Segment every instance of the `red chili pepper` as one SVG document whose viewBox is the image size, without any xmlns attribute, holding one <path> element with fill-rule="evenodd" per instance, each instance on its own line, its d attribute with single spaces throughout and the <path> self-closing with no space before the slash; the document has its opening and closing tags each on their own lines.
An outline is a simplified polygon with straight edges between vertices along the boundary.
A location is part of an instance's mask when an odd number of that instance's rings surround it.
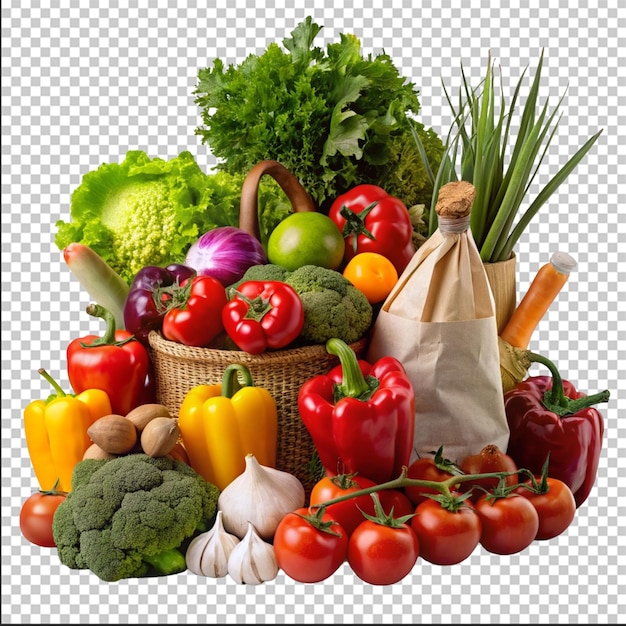
<svg viewBox="0 0 626 626">
<path fill-rule="evenodd" d="M 321 461 L 329 475 L 341 473 L 357 473 L 377 483 L 385 482 L 400 475 L 403 466 L 408 466 L 413 444 L 415 409 L 415 397 L 412 385 L 400 361 L 392 357 L 384 357 L 372 364 L 358 359 L 354 351 L 345 342 L 333 337 L 326 344 L 327 351 L 339 357 L 340 363 L 327 374 L 315 376 L 304 383 L 299 391 L 298 406 L 301 417 L 314 442 Z"/>
<path fill-rule="evenodd" d="M 222 311 L 222 321 L 226 332 L 239 348 L 251 354 L 260 354 L 269 348 L 276 349 L 285 347 L 298 337 L 304 325 L 304 309 L 298 293 L 289 285 L 280 281 L 251 281 L 243 283 L 230 293 L 230 299 Z"/>
<path fill-rule="evenodd" d="M 182 281 L 179 286 L 173 285 L 162 289 L 172 296 L 168 303 L 168 309 L 163 318 L 162 333 L 166 339 L 190 346 L 199 347 L 206 347 L 224 330 L 222 322 L 222 310 L 227 302 L 226 289 L 216 278 L 205 275 L 197 275 Z"/>
<path fill-rule="evenodd" d="M 152 396 L 146 396 L 146 390 L 150 388 L 151 361 L 147 349 L 127 330 L 117 330 L 113 314 L 100 305 L 90 304 L 86 310 L 90 315 L 104 319 L 106 323 L 106 331 L 103 336 L 93 335 L 77 338 L 70 342 L 67 348 L 67 364 L 69 381 L 75 393 L 79 394 L 88 389 L 100 389 L 106 392 L 110 398 L 113 414 L 125 415 L 136 406 L 151 400 Z"/>
<path fill-rule="evenodd" d="M 357 254 L 363 252 L 376 252 L 390 259 L 400 275 L 416 251 L 413 242 L 413 229 L 408 210 L 404 203 L 398 198 L 390 195 L 383 189 L 375 185 L 360 184 L 336 198 L 329 209 L 329 216 L 342 232 L 346 243 L 344 257 L 346 263 Z"/>
<path fill-rule="evenodd" d="M 518 466 L 539 475 L 549 454 L 548 475 L 567 484 L 573 493 L 578 507 L 587 499 L 595 480 L 600 458 L 604 425 L 601 413 L 591 405 L 608 401 L 610 395 L 608 390 L 589 396 L 577 391 L 572 383 L 562 379 L 555 365 L 545 357 L 529 352 L 530 360 L 544 365 L 550 369 L 552 376 L 532 376 L 517 384 L 515 388 L 505 394 L 505 409 L 510 432 L 507 454 L 512 457 Z"/>
</svg>

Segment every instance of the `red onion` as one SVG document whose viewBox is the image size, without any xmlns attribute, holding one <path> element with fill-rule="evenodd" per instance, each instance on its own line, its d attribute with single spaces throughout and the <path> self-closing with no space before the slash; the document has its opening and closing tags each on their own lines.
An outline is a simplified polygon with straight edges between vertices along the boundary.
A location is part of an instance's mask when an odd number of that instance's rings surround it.
<svg viewBox="0 0 626 626">
<path fill-rule="evenodd" d="M 250 266 L 269 263 L 266 254 L 259 240 L 247 232 L 237 227 L 227 226 L 221 226 L 206 232 L 189 248 L 185 260 L 185 265 L 195 269 L 199 275 L 206 275 L 214 277 L 222 283 L 225 287 L 239 280 Z"/>
</svg>

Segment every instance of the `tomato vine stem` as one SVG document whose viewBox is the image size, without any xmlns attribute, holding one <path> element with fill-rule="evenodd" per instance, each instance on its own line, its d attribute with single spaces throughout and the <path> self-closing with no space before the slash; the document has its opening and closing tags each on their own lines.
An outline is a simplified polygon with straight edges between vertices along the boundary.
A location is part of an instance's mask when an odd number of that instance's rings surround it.
<svg viewBox="0 0 626 626">
<path fill-rule="evenodd" d="M 451 489 L 457 485 L 464 483 L 486 478 L 498 478 L 502 479 L 512 475 L 516 475 L 525 470 L 519 469 L 513 472 L 497 472 L 477 474 L 469 474 L 455 475 L 443 481 L 432 481 L 408 478 L 407 474 L 408 468 L 404 465 L 400 476 L 390 481 L 369 487 L 322 502 L 309 506 L 313 509 L 323 507 L 327 507 L 334 504 L 358 497 L 389 489 L 399 489 L 410 486 L 415 487 L 420 487 L 433 489 L 446 496 L 452 496 Z"/>
</svg>

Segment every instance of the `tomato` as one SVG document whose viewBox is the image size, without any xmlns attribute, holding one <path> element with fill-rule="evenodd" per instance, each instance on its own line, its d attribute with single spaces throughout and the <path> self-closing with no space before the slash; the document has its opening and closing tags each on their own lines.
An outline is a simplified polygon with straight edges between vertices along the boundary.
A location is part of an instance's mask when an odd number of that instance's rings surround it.
<svg viewBox="0 0 626 626">
<path fill-rule="evenodd" d="M 478 454 L 469 455 L 461 461 L 460 466 L 465 474 L 475 474 L 505 472 L 516 472 L 518 468 L 515 462 L 510 456 L 503 452 L 495 445 L 489 444 L 482 448 Z M 493 478 L 485 478 L 474 481 L 462 483 L 461 490 L 466 491 L 475 486 L 481 487 L 478 489 L 474 489 L 473 500 L 477 499 L 485 492 L 482 490 L 491 490 L 498 486 L 500 478 L 495 477 Z M 515 485 L 519 481 L 516 474 L 512 474 L 504 479 L 507 486 Z"/>
<path fill-rule="evenodd" d="M 215 277 L 200 275 L 189 278 L 181 283 L 182 291 L 173 298 L 176 304 L 164 314 L 162 326 L 162 333 L 166 339 L 190 346 L 205 347 L 223 330 L 222 315 L 222 310 L 228 301 L 225 288 Z"/>
<path fill-rule="evenodd" d="M 52 525 L 54 514 L 59 505 L 65 500 L 66 496 L 65 492 L 48 491 L 45 492 L 41 491 L 31 495 L 23 504 L 20 513 L 19 523 L 22 534 L 29 542 L 44 547 L 55 547 L 55 544 L 52 533 Z"/>
<path fill-rule="evenodd" d="M 575 517 L 576 503 L 573 493 L 566 483 L 553 477 L 545 477 L 547 491 L 538 493 L 521 486 L 515 491 L 530 501 L 537 511 L 539 519 L 539 527 L 535 538 L 541 540 L 550 539 L 559 535 L 567 529 Z M 541 486 L 541 480 L 538 476 L 537 481 Z"/>
<path fill-rule="evenodd" d="M 345 247 L 345 243 L 341 232 L 333 221 L 323 213 L 309 211 L 293 213 L 281 221 L 270 234 L 267 243 L 267 254 L 269 262 L 283 267 L 292 271 L 304 265 L 315 265 L 334 270 L 338 270 L 343 261 Z"/>
<path fill-rule="evenodd" d="M 419 554 L 419 543 L 416 535 L 410 526 L 405 523 L 391 526 L 369 520 L 365 520 L 357 527 L 349 538 L 348 547 L 348 563 L 358 577 L 365 582 L 374 585 L 388 585 L 396 583 L 410 573 L 416 562 Z"/>
<path fill-rule="evenodd" d="M 319 582 L 331 576 L 346 559 L 348 540 L 346 532 L 329 514 L 319 509 L 317 516 L 309 514 L 309 508 L 303 507 L 285 515 L 278 524 L 273 539 L 273 544 L 278 565 L 288 575 L 297 582 L 308 583 Z M 316 527 L 316 523 L 325 528 Z"/>
<path fill-rule="evenodd" d="M 482 527 L 480 519 L 471 502 L 465 501 L 457 510 L 449 510 L 433 499 L 427 498 L 415 508 L 415 514 L 411 521 L 411 526 L 417 536 L 420 548 L 420 556 L 427 561 L 439 565 L 451 565 L 459 563 L 469 557 L 480 541 Z"/>
<path fill-rule="evenodd" d="M 405 269 L 415 252 L 413 241 L 413 228 L 407 206 L 398 198 L 390 195 L 381 187 L 369 184 L 359 184 L 335 198 L 329 209 L 328 215 L 338 227 L 346 241 L 344 259 L 346 263 L 359 252 L 375 252 L 383 255 L 391 261 L 399 274 Z"/>
<path fill-rule="evenodd" d="M 386 257 L 376 252 L 364 252 L 358 254 L 351 259 L 344 268 L 343 275 L 356 287 L 365 294 L 371 305 L 381 302 L 387 297 L 398 280 L 398 274 L 394 264 Z"/>
<path fill-rule="evenodd" d="M 347 495 L 368 487 L 373 487 L 376 483 L 365 477 L 353 474 L 344 474 L 336 476 L 325 476 L 316 483 L 311 490 L 310 505 L 318 505 L 335 498 Z M 339 523 L 349 536 L 360 523 L 365 519 L 361 511 L 374 515 L 374 505 L 371 495 L 367 494 L 325 507 L 326 512 Z"/>
<path fill-rule="evenodd" d="M 539 517 L 537 511 L 528 499 L 516 493 L 512 493 L 505 497 L 492 499 L 488 494 L 484 494 L 478 498 L 475 507 L 481 521 L 482 529 L 480 543 L 487 551 L 497 554 L 505 555 L 517 553 L 529 546 L 536 537 L 539 527 Z"/>
<path fill-rule="evenodd" d="M 407 474 L 407 478 L 436 482 L 442 482 L 452 477 L 454 475 L 441 469 L 440 469 L 432 458 L 423 457 L 416 460 L 408 467 Z M 411 502 L 415 505 L 429 499 L 426 494 L 437 494 L 441 492 L 429 487 L 407 486 L 403 490 Z"/>
<path fill-rule="evenodd" d="M 406 495 L 399 490 L 395 489 L 386 489 L 378 492 L 382 507 L 385 513 L 390 514 L 393 507 L 393 517 L 396 518 L 414 514 L 415 507 Z"/>
</svg>

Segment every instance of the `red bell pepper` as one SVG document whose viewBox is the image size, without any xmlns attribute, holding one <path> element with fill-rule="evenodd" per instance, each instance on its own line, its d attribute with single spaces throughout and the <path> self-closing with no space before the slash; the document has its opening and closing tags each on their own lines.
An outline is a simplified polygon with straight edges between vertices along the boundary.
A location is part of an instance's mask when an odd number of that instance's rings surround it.
<svg viewBox="0 0 626 626">
<path fill-rule="evenodd" d="M 416 251 L 413 242 L 413 229 L 407 206 L 398 198 L 390 195 L 383 189 L 375 185 L 362 184 L 354 187 L 334 200 L 329 210 L 329 216 L 343 234 L 346 243 L 344 257 L 346 263 L 357 254 L 363 252 L 374 252 L 380 254 L 390 259 L 400 276 Z"/>
<path fill-rule="evenodd" d="M 298 293 L 289 285 L 280 281 L 254 281 L 250 280 L 239 285 L 236 290 L 229 292 L 229 301 L 222 310 L 222 322 L 228 335 L 240 349 L 252 354 L 260 354 L 269 348 L 278 349 L 285 347 L 298 337 L 304 325 L 304 309 Z"/>
<path fill-rule="evenodd" d="M 333 337 L 326 344 L 327 351 L 339 357 L 340 363 L 327 374 L 315 376 L 303 384 L 298 394 L 298 406 L 301 418 L 312 438 L 321 461 L 328 475 L 357 473 L 377 483 L 388 481 L 400 475 L 403 466 L 408 466 L 413 444 L 415 409 L 415 396 L 412 385 L 400 361 L 392 357 L 384 357 L 372 364 L 358 358 L 349 345 Z"/>
<path fill-rule="evenodd" d="M 505 410 L 510 432 L 507 454 L 513 458 L 518 467 L 527 469 L 539 476 L 549 454 L 548 475 L 567 484 L 573 493 L 578 507 L 587 499 L 595 480 L 600 458 L 604 425 L 601 413 L 591 405 L 608 401 L 610 395 L 608 390 L 589 396 L 577 391 L 572 383 L 562 379 L 555 365 L 546 358 L 531 352 L 528 359 L 545 365 L 551 371 L 552 376 L 532 376 L 517 384 L 515 388 L 505 394 Z"/>
<path fill-rule="evenodd" d="M 155 402 L 153 376 L 148 350 L 129 331 L 116 329 L 115 319 L 112 313 L 100 305 L 90 304 L 86 310 L 90 315 L 104 319 L 106 323 L 106 333 L 102 336 L 90 335 L 72 340 L 67 347 L 67 364 L 69 381 L 75 393 L 79 394 L 88 389 L 100 389 L 106 392 L 110 398 L 112 413 L 124 415 L 141 404 Z"/>
<path fill-rule="evenodd" d="M 179 286 L 175 285 L 161 289 L 168 293 L 170 297 L 162 324 L 162 334 L 166 339 L 190 346 L 199 347 L 206 347 L 224 330 L 222 320 L 222 310 L 227 302 L 226 288 L 215 278 L 207 275 L 196 275 L 182 281 Z"/>
</svg>

